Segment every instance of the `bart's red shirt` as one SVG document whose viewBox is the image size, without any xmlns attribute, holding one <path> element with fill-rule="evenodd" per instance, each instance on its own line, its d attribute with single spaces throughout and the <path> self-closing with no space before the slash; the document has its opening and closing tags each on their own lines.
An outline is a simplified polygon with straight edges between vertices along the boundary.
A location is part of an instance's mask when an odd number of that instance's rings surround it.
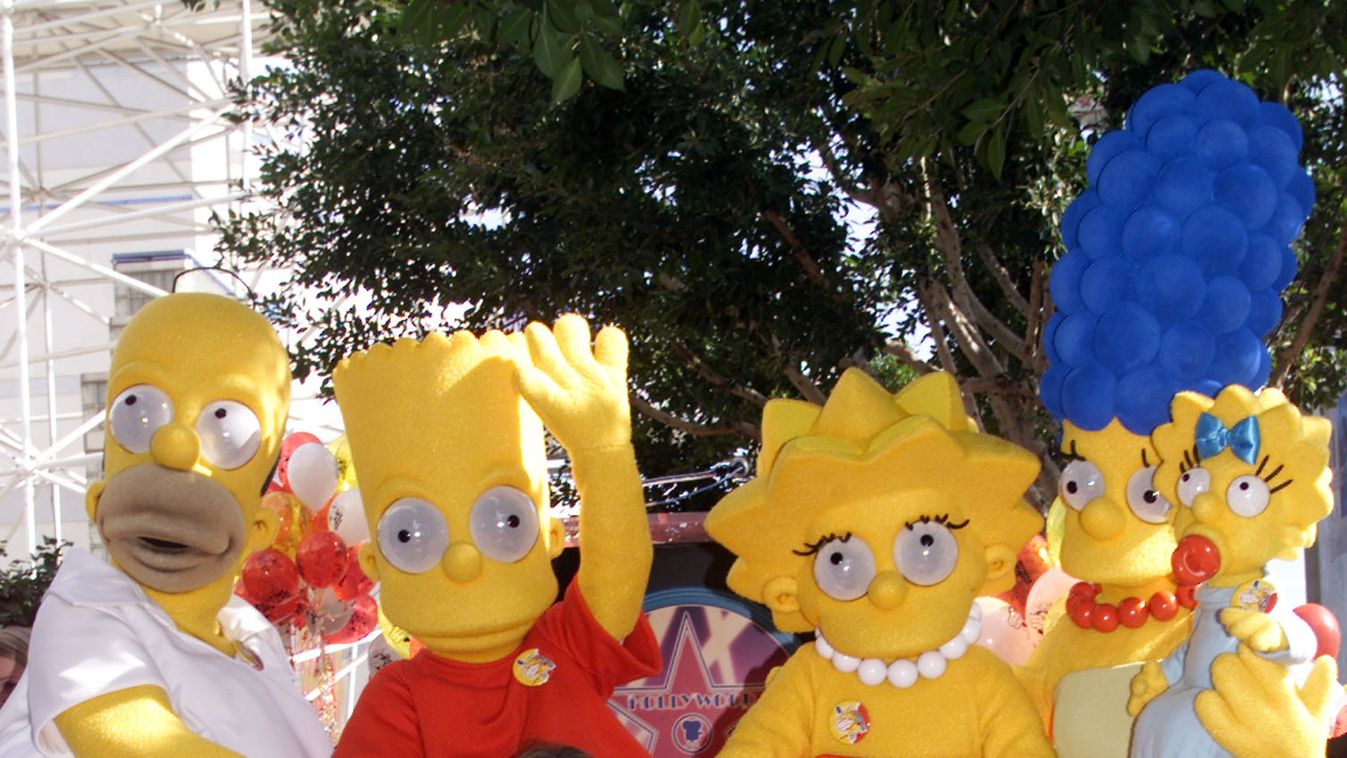
<svg viewBox="0 0 1347 758">
<path fill-rule="evenodd" d="M 372 756 L 510 758 L 536 742 L 577 747 L 598 758 L 647 755 L 633 737 L 624 729 L 606 703 L 616 686 L 660 671 L 660 651 L 645 615 L 623 643 L 612 638 L 592 616 L 575 582 L 571 583 L 563 600 L 546 611 L 513 654 L 493 662 L 477 664 L 447 660 L 424 650 L 411 660 L 394 662 L 378 672 L 366 686 L 336 749 L 334 758 L 368 758 Z"/>
</svg>

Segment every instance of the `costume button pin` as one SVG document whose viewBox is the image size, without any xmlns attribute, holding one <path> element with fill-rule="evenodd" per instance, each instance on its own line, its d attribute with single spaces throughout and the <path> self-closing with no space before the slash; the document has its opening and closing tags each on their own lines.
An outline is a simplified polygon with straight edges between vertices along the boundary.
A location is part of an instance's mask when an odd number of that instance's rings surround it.
<svg viewBox="0 0 1347 758">
<path fill-rule="evenodd" d="M 860 701 L 846 701 L 834 705 L 830 724 L 830 728 L 834 737 L 847 744 L 853 745 L 863 740 L 870 728 L 868 711 Z"/>
<path fill-rule="evenodd" d="M 1277 600 L 1277 593 L 1274 585 L 1265 579 L 1256 579 L 1240 585 L 1235 592 L 1231 601 L 1231 607 L 1268 613 L 1275 607 Z"/>
<path fill-rule="evenodd" d="M 517 681 L 526 686 L 534 687 L 543 685 L 548 681 L 556 664 L 540 653 L 537 648 L 531 648 L 521 653 L 515 660 L 513 664 L 513 674 Z"/>
</svg>

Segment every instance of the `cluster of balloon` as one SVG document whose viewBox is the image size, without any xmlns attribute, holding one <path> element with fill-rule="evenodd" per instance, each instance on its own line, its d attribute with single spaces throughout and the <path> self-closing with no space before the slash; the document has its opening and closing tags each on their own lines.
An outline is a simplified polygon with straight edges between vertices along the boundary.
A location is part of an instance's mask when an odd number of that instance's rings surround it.
<svg viewBox="0 0 1347 758">
<path fill-rule="evenodd" d="M 1049 286 L 1058 310 L 1045 328 L 1044 345 L 1050 363 L 1039 384 L 1044 406 L 1057 418 L 1067 417 L 1084 430 L 1100 430 L 1115 416 L 1133 433 L 1146 434 L 1167 419 L 1170 397 L 1187 388 L 1213 396 L 1225 385 L 1263 386 L 1272 366 L 1263 338 L 1278 324 L 1283 308 L 1279 293 L 1295 276 L 1298 262 L 1291 246 L 1314 202 L 1315 184 L 1297 160 L 1303 139 L 1298 121 L 1282 104 L 1261 102 L 1250 88 L 1213 71 L 1197 71 L 1177 83 L 1158 86 L 1145 93 L 1129 112 L 1125 128 L 1106 134 L 1091 150 L 1086 169 L 1090 187 L 1069 206 L 1060 222 L 1066 252 L 1053 267 Z"/>
<path fill-rule="evenodd" d="M 246 558 L 235 593 L 252 603 L 280 628 L 304 629 L 330 645 L 364 639 L 378 624 L 377 602 L 368 594 L 374 585 L 361 568 L 358 558 L 359 544 L 370 537 L 348 453 L 341 438 L 330 449 L 311 433 L 297 432 L 284 438 L 278 468 L 261 504 L 278 515 L 279 529 L 273 545 Z"/>
<path fill-rule="evenodd" d="M 1043 637 L 1045 630 L 1062 612 L 1061 598 L 1065 597 L 1076 580 L 1056 566 L 1046 538 L 1038 534 L 1021 549 L 1017 559 L 1015 587 L 996 596 L 977 598 L 983 612 L 981 637 L 978 643 L 1013 665 L 1023 665 Z"/>
</svg>

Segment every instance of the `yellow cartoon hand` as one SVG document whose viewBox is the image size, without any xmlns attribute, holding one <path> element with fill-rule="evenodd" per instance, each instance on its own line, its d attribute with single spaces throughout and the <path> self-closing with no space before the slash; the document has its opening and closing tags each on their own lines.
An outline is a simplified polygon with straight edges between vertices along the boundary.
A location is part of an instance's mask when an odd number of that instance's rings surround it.
<svg viewBox="0 0 1347 758">
<path fill-rule="evenodd" d="M 1151 661 L 1145 663 L 1131 682 L 1131 695 L 1127 704 L 1127 713 L 1135 718 L 1148 703 L 1167 689 L 1169 685 L 1161 667 L 1157 662 Z"/>
<path fill-rule="evenodd" d="M 532 323 L 526 328 L 527 356 L 520 355 L 518 380 L 520 392 L 538 414 L 551 432 L 568 452 L 603 449 L 630 443 L 630 411 L 626 381 L 628 347 L 625 333 L 614 327 L 605 327 L 598 334 L 591 352 L 589 327 L 582 317 L 573 314 L 560 317 L 551 330 L 541 323 Z"/>
<path fill-rule="evenodd" d="M 1240 608 L 1228 608 L 1221 611 L 1220 620 L 1232 637 L 1260 653 L 1270 653 L 1286 651 L 1288 642 L 1279 623 L 1269 615 L 1259 611 Z"/>
<path fill-rule="evenodd" d="M 1223 748 L 1239 758 L 1257 756 L 1282 757 L 1322 755 L 1338 699 L 1337 668 L 1333 658 L 1324 656 L 1316 660 L 1303 687 L 1297 688 L 1294 677 L 1284 665 L 1261 657 L 1246 645 L 1240 645 L 1236 653 L 1217 656 L 1211 667 L 1213 687 L 1198 694 L 1194 708 L 1204 728 Z"/>
</svg>

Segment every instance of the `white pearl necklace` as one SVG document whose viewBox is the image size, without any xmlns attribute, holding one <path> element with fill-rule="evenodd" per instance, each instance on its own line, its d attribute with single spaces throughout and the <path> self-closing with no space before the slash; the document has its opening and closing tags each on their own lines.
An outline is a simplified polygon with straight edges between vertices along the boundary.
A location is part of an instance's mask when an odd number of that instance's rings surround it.
<svg viewBox="0 0 1347 758">
<path fill-rule="evenodd" d="M 856 673 L 861 682 L 869 686 L 875 686 L 886 680 L 895 688 L 906 689 L 915 684 L 919 677 L 934 679 L 940 677 L 946 670 L 948 661 L 957 660 L 965 654 L 969 646 L 976 643 L 981 633 L 981 609 L 975 602 L 970 608 L 967 619 L 961 631 L 937 649 L 924 651 L 914 659 L 902 658 L 886 664 L 883 660 L 876 658 L 859 658 L 847 655 L 836 650 L 827 642 L 820 630 L 816 628 L 815 649 L 820 656 L 831 661 L 836 670 L 845 674 Z"/>
</svg>

